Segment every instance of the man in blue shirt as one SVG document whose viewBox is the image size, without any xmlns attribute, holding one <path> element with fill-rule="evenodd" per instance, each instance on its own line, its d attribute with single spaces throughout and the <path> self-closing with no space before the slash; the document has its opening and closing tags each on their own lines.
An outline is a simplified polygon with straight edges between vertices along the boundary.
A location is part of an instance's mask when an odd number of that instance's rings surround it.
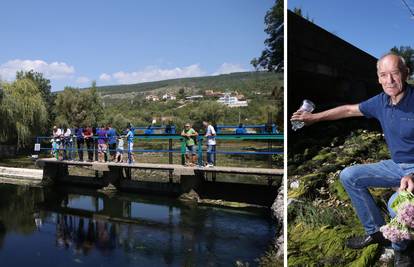
<svg viewBox="0 0 414 267">
<path fill-rule="evenodd" d="M 116 138 L 117 134 L 115 129 L 114 128 L 113 129 L 111 124 L 108 124 L 107 129 L 108 127 L 107 133 L 108 141 L 108 145 L 110 157 L 110 161 L 114 161 L 115 159 L 116 149 L 116 145 L 117 141 Z"/>
<path fill-rule="evenodd" d="M 134 163 L 135 161 L 133 153 L 134 135 L 134 131 L 131 126 L 128 126 L 126 130 L 127 132 L 126 136 L 128 143 L 128 163 Z"/>
<path fill-rule="evenodd" d="M 391 153 L 391 159 L 371 164 L 361 164 L 345 168 L 340 175 L 340 179 L 350 198 L 358 216 L 366 232 L 366 236 L 349 238 L 346 244 L 348 247 L 358 249 L 376 243 L 385 244 L 386 241 L 379 229 L 385 222 L 379 208 L 376 204 L 368 189 L 372 187 L 392 188 L 397 187 L 401 190 L 413 191 L 414 187 L 413 175 L 414 171 L 414 89 L 406 84 L 409 71 L 403 58 L 393 53 L 388 53 L 379 59 L 377 63 L 377 73 L 379 82 L 383 88 L 383 92 L 359 104 L 341 106 L 318 113 L 312 113 L 297 111 L 292 115 L 291 120 L 303 121 L 307 125 L 321 121 L 335 120 L 350 117 L 364 116 L 368 118 L 376 118 L 380 123 L 384 133 L 385 140 Z M 412 266 L 413 262 L 406 250 L 408 242 L 392 243 L 395 253 L 394 266 Z M 395 198 L 395 194 L 390 201 Z"/>
<path fill-rule="evenodd" d="M 240 134 L 246 134 L 246 127 L 245 129 L 242 123 L 240 123 L 238 127 L 237 129 L 236 127 L 235 133 L 239 135 Z"/>
</svg>

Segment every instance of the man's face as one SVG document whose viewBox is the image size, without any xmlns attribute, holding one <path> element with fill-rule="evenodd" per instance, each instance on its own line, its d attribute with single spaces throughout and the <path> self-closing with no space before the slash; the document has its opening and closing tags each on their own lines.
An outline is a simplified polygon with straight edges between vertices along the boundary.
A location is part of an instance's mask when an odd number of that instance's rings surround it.
<svg viewBox="0 0 414 267">
<path fill-rule="evenodd" d="M 379 82 L 382 86 L 385 93 L 391 97 L 394 97 L 400 94 L 404 89 L 404 84 L 407 78 L 408 72 L 404 66 L 400 66 L 398 57 L 394 55 L 389 55 L 382 59 L 379 63 L 377 73 Z"/>
</svg>

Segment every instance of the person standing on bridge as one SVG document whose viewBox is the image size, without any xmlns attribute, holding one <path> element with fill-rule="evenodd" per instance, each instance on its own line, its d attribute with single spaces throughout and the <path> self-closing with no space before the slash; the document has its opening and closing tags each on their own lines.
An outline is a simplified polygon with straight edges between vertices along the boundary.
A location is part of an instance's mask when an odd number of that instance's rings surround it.
<svg viewBox="0 0 414 267">
<path fill-rule="evenodd" d="M 78 151 L 79 159 L 82 163 L 83 159 L 83 155 L 84 139 L 84 128 L 80 126 L 75 130 L 75 131 L 77 147 Z"/>
<path fill-rule="evenodd" d="M 107 151 L 107 131 L 103 125 L 102 127 L 97 129 L 98 143 L 98 161 L 101 162 L 105 162 L 106 155 Z"/>
<path fill-rule="evenodd" d="M 107 129 L 108 145 L 110 157 L 110 161 L 114 161 L 115 160 L 116 148 L 117 139 L 116 141 L 117 134 L 116 131 L 112 126 L 111 124 L 108 124 Z"/>
<path fill-rule="evenodd" d="M 135 161 L 133 153 L 134 131 L 133 131 L 131 126 L 128 126 L 126 130 L 127 132 L 126 139 L 127 137 L 128 147 L 128 163 L 134 163 Z"/>
<path fill-rule="evenodd" d="M 92 128 L 89 124 L 85 129 L 84 127 L 84 131 L 83 133 L 87 148 L 88 157 L 88 161 L 91 162 L 93 161 L 93 149 L 94 151 L 93 145 L 94 147 L 93 132 Z"/>
<path fill-rule="evenodd" d="M 348 239 L 346 244 L 349 248 L 360 249 L 375 243 L 384 245 L 388 243 L 380 231 L 380 227 L 386 224 L 380 210 L 368 189 L 372 187 L 390 188 L 397 187 L 401 190 L 413 191 L 414 185 L 414 89 L 406 83 L 409 74 L 409 70 L 403 58 L 393 53 L 387 53 L 378 60 L 377 65 L 378 80 L 383 88 L 383 92 L 369 99 L 358 104 L 341 106 L 318 113 L 311 113 L 298 110 L 291 117 L 291 121 L 301 121 L 308 125 L 321 121 L 326 121 L 352 117 L 364 116 L 368 118 L 376 118 L 380 123 L 383 130 L 385 139 L 391 154 L 391 159 L 371 164 L 361 164 L 345 168 L 340 174 L 340 179 L 352 202 L 354 208 L 366 232 L 366 236 L 359 236 Z M 408 241 L 392 244 L 395 254 L 394 262 L 395 266 L 413 266 L 413 260 L 407 251 Z M 392 195 L 391 200 L 399 193 Z"/>
<path fill-rule="evenodd" d="M 213 126 L 206 121 L 203 121 L 203 125 L 205 129 L 205 137 L 207 140 L 207 162 L 208 162 L 206 166 L 209 167 L 214 167 L 216 152 L 216 132 Z"/>
<path fill-rule="evenodd" d="M 186 145 L 186 156 L 185 154 L 186 160 L 186 165 L 190 166 L 194 166 L 196 163 L 197 159 L 197 155 L 195 147 L 196 143 L 195 142 L 196 137 L 197 139 L 198 133 L 191 127 L 190 123 L 186 123 L 184 128 L 181 134 L 185 139 Z"/>
</svg>

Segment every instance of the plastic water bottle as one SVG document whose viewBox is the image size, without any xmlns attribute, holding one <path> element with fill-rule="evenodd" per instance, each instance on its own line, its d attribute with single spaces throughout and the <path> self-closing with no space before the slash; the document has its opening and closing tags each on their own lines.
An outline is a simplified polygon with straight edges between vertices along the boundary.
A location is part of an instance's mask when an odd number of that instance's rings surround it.
<svg viewBox="0 0 414 267">
<path fill-rule="evenodd" d="M 311 112 L 315 109 L 315 105 L 312 101 L 305 99 L 302 104 L 300 108 L 298 109 L 301 111 L 307 112 Z M 292 126 L 292 130 L 296 131 L 297 130 L 303 127 L 306 124 L 302 121 L 293 121 L 291 122 Z"/>
</svg>

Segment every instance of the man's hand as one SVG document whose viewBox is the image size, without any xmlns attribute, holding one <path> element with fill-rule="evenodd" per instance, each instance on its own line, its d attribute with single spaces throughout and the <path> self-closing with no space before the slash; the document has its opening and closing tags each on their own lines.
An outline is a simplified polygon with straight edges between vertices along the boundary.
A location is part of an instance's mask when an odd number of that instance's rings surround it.
<svg viewBox="0 0 414 267">
<path fill-rule="evenodd" d="M 406 190 L 410 192 L 412 192 L 414 188 L 414 184 L 413 177 L 412 175 L 409 175 L 402 177 L 399 190 L 401 191 Z"/>
<path fill-rule="evenodd" d="M 310 125 L 316 122 L 316 120 L 315 115 L 309 112 L 304 111 L 300 110 L 299 110 L 294 113 L 293 114 L 290 120 L 293 121 L 300 121 L 304 122 L 306 126 Z"/>
</svg>

